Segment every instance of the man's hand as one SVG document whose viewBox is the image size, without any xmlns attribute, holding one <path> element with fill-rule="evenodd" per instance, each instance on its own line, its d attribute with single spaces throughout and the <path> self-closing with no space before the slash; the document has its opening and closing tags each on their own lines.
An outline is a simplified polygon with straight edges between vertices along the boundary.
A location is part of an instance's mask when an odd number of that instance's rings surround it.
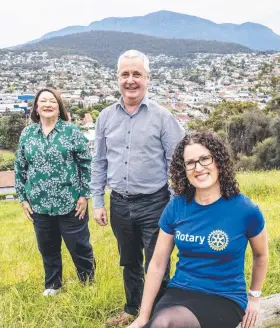
<svg viewBox="0 0 280 328">
<path fill-rule="evenodd" d="M 258 316 L 260 309 L 260 298 L 255 298 L 251 296 L 249 296 L 248 299 L 248 304 L 246 309 L 245 314 L 242 321 L 242 328 L 253 328 L 255 325 L 258 318 Z"/>
<path fill-rule="evenodd" d="M 33 212 L 28 202 L 27 201 L 23 201 L 21 204 L 23 208 L 25 214 L 28 219 L 32 222 L 33 222 L 33 220 L 31 216 L 33 213 Z"/>
<path fill-rule="evenodd" d="M 80 197 L 77 202 L 75 210 L 76 210 L 75 217 L 79 216 L 79 220 L 83 220 L 87 209 L 88 199 L 85 197 Z"/>
<path fill-rule="evenodd" d="M 103 226 L 107 225 L 108 221 L 107 216 L 107 212 L 105 208 L 96 208 L 98 209 L 94 209 L 94 218 L 99 225 Z"/>
</svg>

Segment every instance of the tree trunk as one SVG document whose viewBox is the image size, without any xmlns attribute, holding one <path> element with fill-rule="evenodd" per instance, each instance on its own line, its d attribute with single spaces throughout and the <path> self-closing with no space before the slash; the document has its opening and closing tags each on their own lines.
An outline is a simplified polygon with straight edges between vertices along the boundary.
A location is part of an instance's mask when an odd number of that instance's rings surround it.
<svg viewBox="0 0 280 328">
<path fill-rule="evenodd" d="M 263 328 L 276 327 L 278 324 L 280 327 L 280 292 L 279 294 L 275 294 L 270 296 L 264 297 L 261 300 L 261 308 L 259 317 L 256 326 L 253 328 Z M 242 326 L 240 325 L 239 324 L 238 328 Z"/>
</svg>

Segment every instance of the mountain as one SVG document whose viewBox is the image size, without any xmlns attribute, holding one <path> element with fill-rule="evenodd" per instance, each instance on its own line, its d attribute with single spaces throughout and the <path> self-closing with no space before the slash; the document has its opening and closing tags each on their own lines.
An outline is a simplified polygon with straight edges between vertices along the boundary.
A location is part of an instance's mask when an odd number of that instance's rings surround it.
<svg viewBox="0 0 280 328">
<path fill-rule="evenodd" d="M 254 23 L 234 24 L 217 24 L 209 20 L 189 15 L 167 11 L 158 11 L 144 16 L 140 16 L 124 18 L 115 18 L 117 17 L 106 18 L 100 21 L 93 22 L 87 26 L 71 26 L 57 31 L 51 32 L 36 40 L 31 41 L 32 43 L 58 36 L 63 36 L 75 33 L 80 33 L 95 30 L 129 32 L 159 37 L 166 38 L 172 38 L 200 40 L 213 40 L 225 42 L 237 43 L 255 50 L 280 50 L 280 36 L 275 33 L 266 26 Z"/>
<path fill-rule="evenodd" d="M 197 40 L 171 39 L 153 37 L 144 35 L 124 32 L 102 31 L 91 31 L 46 39 L 36 43 L 24 45 L 16 50 L 19 51 L 46 51 L 57 56 L 60 55 L 73 54 L 89 56 L 97 60 L 106 65 L 114 66 L 119 55 L 125 51 L 131 49 L 137 49 L 149 55 L 155 55 L 164 54 L 169 56 L 173 56 L 177 58 L 182 58 L 192 53 L 222 53 L 220 54 L 242 52 L 247 53 L 252 51 L 249 48 L 236 44 L 215 41 Z"/>
</svg>

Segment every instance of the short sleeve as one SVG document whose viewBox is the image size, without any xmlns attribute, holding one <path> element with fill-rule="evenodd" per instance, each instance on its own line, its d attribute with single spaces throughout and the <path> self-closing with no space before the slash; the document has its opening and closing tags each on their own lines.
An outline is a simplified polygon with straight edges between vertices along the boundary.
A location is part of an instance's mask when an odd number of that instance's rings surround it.
<svg viewBox="0 0 280 328">
<path fill-rule="evenodd" d="M 258 235 L 263 229 L 265 225 L 265 221 L 262 213 L 257 205 L 255 205 L 252 209 L 250 214 L 248 218 L 247 229 L 247 236 L 248 238 L 252 238 Z"/>
<path fill-rule="evenodd" d="M 172 198 L 166 206 L 160 218 L 159 223 L 159 227 L 165 232 L 169 234 L 174 234 L 174 229 L 175 213 L 176 213 L 175 209 L 176 201 L 176 197 L 172 197 Z"/>
</svg>

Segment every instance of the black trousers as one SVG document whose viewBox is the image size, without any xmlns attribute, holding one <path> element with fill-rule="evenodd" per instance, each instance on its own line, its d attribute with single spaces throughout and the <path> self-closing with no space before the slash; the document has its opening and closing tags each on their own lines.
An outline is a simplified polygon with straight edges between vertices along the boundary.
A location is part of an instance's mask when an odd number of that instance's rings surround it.
<svg viewBox="0 0 280 328">
<path fill-rule="evenodd" d="M 113 191 L 111 194 L 110 217 L 112 229 L 118 243 L 118 248 L 120 256 L 120 266 L 124 266 L 123 276 L 126 299 L 126 303 L 124 309 L 128 314 L 136 315 L 141 304 L 144 282 L 144 270 L 146 274 L 155 247 L 159 231 L 158 222 L 163 210 L 170 198 L 170 194 L 167 185 L 154 194 L 146 195 L 139 195 L 129 198 L 125 198 Z M 169 263 L 156 301 L 160 299 L 166 288 L 170 278 L 170 263 Z M 145 267 L 143 267 L 143 249 L 145 256 Z"/>
<path fill-rule="evenodd" d="M 65 215 L 49 216 L 51 215 L 33 213 L 33 222 L 37 240 L 38 247 L 43 259 L 45 274 L 45 287 L 46 289 L 50 288 L 57 289 L 62 286 L 62 266 L 61 249 L 62 237 L 72 257 L 79 279 L 83 282 L 87 281 L 87 279 L 92 280 L 94 275 L 94 265 L 93 250 L 89 241 L 90 235 L 88 227 L 88 210 L 83 220 L 79 220 L 79 218 L 75 216 L 76 211 L 74 210 Z"/>
</svg>

